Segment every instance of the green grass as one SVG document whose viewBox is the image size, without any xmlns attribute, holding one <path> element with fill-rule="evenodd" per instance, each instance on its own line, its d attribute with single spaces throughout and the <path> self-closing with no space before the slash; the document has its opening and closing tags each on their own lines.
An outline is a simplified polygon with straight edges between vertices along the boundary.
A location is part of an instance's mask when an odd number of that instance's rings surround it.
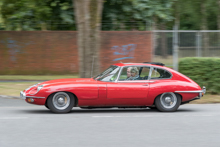
<svg viewBox="0 0 220 147">
<path fill-rule="evenodd" d="M 0 75 L 0 80 L 51 80 L 55 79 L 70 78 L 77 78 L 80 76 L 76 75 Z"/>
<path fill-rule="evenodd" d="M 190 102 L 192 104 L 207 104 L 216 103 L 220 103 L 220 95 L 215 95 L 205 94 L 201 99 Z"/>
<path fill-rule="evenodd" d="M 20 91 L 22 91 L 27 88 L 37 83 L 35 82 L 0 82 L 0 95 L 16 96 L 19 97 L 20 95 Z"/>
</svg>

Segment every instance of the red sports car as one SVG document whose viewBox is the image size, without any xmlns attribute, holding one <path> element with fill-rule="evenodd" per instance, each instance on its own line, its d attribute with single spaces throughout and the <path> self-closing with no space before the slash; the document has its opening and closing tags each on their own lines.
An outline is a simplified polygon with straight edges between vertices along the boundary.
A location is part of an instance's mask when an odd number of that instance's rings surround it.
<svg viewBox="0 0 220 147">
<path fill-rule="evenodd" d="M 20 92 L 20 97 L 24 99 L 31 104 L 44 105 L 53 112 L 58 113 L 67 113 L 74 107 L 89 108 L 87 109 L 96 108 L 108 108 L 112 107 L 127 108 L 141 108 L 148 107 L 152 108 L 156 107 L 159 111 L 168 112 L 176 111 L 181 104 L 187 103 L 193 100 L 200 99 L 206 91 L 205 86 L 201 89 L 199 85 L 186 76 L 170 68 L 166 67 L 162 63 L 146 62 L 144 63 L 120 63 L 112 65 L 102 73 L 92 78 L 84 78 L 62 79 L 48 81 L 34 85 Z"/>
</svg>

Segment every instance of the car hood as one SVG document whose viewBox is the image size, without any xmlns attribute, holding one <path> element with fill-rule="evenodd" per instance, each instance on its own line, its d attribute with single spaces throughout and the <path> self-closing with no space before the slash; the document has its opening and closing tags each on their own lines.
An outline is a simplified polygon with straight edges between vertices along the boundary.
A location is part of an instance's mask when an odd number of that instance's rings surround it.
<svg viewBox="0 0 220 147">
<path fill-rule="evenodd" d="M 59 79 L 47 81 L 41 83 L 38 85 L 43 85 L 41 84 L 47 85 L 60 84 L 64 84 L 79 83 L 95 82 L 97 81 L 92 78 L 70 78 L 68 79 Z"/>
</svg>

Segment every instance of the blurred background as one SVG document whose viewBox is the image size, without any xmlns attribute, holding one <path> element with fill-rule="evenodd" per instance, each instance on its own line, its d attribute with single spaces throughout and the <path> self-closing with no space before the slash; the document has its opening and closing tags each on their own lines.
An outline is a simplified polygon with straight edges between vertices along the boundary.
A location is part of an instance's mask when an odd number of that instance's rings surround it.
<svg viewBox="0 0 220 147">
<path fill-rule="evenodd" d="M 22 88 L 25 88 L 36 81 L 42 81 L 60 78 L 66 78 L 89 77 L 82 74 L 87 69 L 91 70 L 91 62 L 97 62 L 94 73 L 100 72 L 112 64 L 120 62 L 160 62 L 164 63 L 169 67 L 182 72 L 187 70 L 191 70 L 192 66 L 188 69 L 179 62 L 187 57 L 208 57 L 218 59 L 220 55 L 220 0 L 165 0 L 106 0 L 102 1 L 100 11 L 100 18 L 90 14 L 90 24 L 92 24 L 92 20 L 98 18 L 98 27 L 93 28 L 99 33 L 93 33 L 99 36 L 97 53 L 91 53 L 91 60 L 87 61 L 79 53 L 82 49 L 79 44 L 79 34 L 84 28 L 80 30 L 79 17 L 82 13 L 77 13 L 76 9 L 81 10 L 85 9 L 85 12 L 92 13 L 92 10 L 96 10 L 96 7 L 88 7 L 84 8 L 77 4 L 77 0 L 0 0 L 0 95 L 8 95 L 17 96 Z M 205 75 L 196 71 L 196 75 L 191 75 L 188 71 L 186 76 L 193 76 L 194 80 Z M 218 84 L 215 89 L 210 91 L 211 94 L 218 94 L 220 87 Z M 93 3 L 100 3 L 100 0 L 83 0 Z M 85 64 L 90 64 L 88 69 Z M 199 83 L 204 85 L 204 81 Z M 201 65 L 201 62 L 195 62 Z"/>
</svg>

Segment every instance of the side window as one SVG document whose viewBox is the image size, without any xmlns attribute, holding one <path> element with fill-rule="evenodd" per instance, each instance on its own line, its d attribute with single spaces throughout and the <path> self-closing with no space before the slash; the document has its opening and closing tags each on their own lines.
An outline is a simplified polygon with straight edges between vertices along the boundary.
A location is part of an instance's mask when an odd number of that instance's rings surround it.
<svg viewBox="0 0 220 147">
<path fill-rule="evenodd" d="M 151 75 L 151 79 L 162 79 L 171 78 L 171 74 L 167 71 L 159 68 L 154 68 Z"/>
<path fill-rule="evenodd" d="M 140 70 L 140 78 L 143 80 L 147 80 L 149 75 L 150 69 L 150 67 L 141 67 Z"/>
<path fill-rule="evenodd" d="M 149 73 L 150 69 L 149 67 L 148 67 L 133 66 L 129 67 L 125 67 L 123 68 L 121 73 L 119 77 L 119 81 L 123 81 L 138 80 L 147 80 L 148 78 Z"/>
<path fill-rule="evenodd" d="M 131 67 L 124 67 L 121 72 L 119 79 L 119 81 L 124 81 L 128 79 L 131 75 L 130 70 Z"/>
</svg>

